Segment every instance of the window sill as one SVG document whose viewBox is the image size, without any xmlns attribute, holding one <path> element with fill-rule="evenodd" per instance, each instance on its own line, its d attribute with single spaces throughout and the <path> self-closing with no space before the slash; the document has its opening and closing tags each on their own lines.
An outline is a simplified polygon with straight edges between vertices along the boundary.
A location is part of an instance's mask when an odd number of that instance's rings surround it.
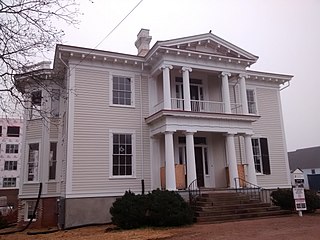
<svg viewBox="0 0 320 240">
<path fill-rule="evenodd" d="M 113 104 L 108 105 L 111 107 L 127 108 L 135 108 L 135 105 L 127 105 Z"/>
<path fill-rule="evenodd" d="M 136 179 L 136 177 L 134 176 L 110 176 L 109 179 L 112 180 L 119 180 L 132 179 Z"/>
</svg>

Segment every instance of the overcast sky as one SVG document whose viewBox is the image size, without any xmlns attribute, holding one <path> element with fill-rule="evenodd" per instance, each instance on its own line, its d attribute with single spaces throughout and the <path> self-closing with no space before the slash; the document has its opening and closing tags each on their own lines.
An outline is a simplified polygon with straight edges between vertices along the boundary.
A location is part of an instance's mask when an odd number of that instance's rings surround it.
<svg viewBox="0 0 320 240">
<path fill-rule="evenodd" d="M 320 146 L 320 77 L 320 0 L 270 0 L 266 1 L 254 0 L 144 0 L 139 6 L 97 49 L 133 54 L 137 53 L 134 43 L 138 32 L 142 28 L 150 29 L 152 37 L 151 47 L 157 40 L 165 40 L 199 34 L 206 33 L 210 30 L 216 35 L 258 56 L 259 60 L 250 69 L 295 75 L 289 87 L 281 92 L 282 104 L 288 151 L 306 147 Z M 94 4 L 89 1 L 81 0 L 80 10 L 85 14 L 81 17 L 81 23 L 77 29 L 69 27 L 65 29 L 66 34 L 64 44 L 93 48 L 100 42 L 140 0 L 94 0 Z"/>
</svg>

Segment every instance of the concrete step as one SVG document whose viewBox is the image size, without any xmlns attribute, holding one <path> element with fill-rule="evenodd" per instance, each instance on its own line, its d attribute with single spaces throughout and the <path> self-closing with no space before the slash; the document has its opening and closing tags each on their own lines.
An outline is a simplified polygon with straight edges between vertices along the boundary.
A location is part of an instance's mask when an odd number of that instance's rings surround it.
<svg viewBox="0 0 320 240">
<path fill-rule="evenodd" d="M 225 215 L 215 216 L 211 216 L 197 217 L 196 220 L 197 223 L 209 223 L 218 222 L 233 221 L 242 219 L 253 218 L 258 218 L 283 215 L 290 213 L 288 211 L 280 210 L 275 210 L 275 211 L 255 212 L 245 213 L 235 214 Z"/>
<path fill-rule="evenodd" d="M 267 207 L 251 207 L 239 209 L 230 209 L 226 210 L 204 211 L 197 211 L 195 212 L 195 216 L 200 217 L 219 216 L 225 215 L 226 216 L 236 214 L 255 213 L 261 212 L 259 213 L 266 212 L 279 211 L 280 209 L 279 207 L 275 206 L 269 206 Z"/>
<path fill-rule="evenodd" d="M 197 201 L 197 206 L 206 207 L 210 207 L 210 206 L 214 207 L 218 207 L 231 206 L 243 204 L 251 204 L 260 203 L 260 201 L 259 200 L 241 199 L 233 199 L 235 200 L 224 201 L 226 200 L 220 201 Z"/>
<path fill-rule="evenodd" d="M 228 205 L 210 206 L 197 206 L 194 208 L 196 212 L 197 211 L 202 211 L 206 212 L 211 211 L 217 211 L 230 210 L 250 208 L 263 207 L 270 207 L 270 204 L 266 203 L 257 202 L 257 203 L 238 204 L 232 205 Z"/>
</svg>

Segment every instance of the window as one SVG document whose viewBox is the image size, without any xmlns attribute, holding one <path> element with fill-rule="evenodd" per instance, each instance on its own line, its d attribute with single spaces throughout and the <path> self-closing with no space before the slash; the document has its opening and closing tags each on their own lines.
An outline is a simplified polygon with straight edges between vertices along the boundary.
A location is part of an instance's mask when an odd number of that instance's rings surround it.
<svg viewBox="0 0 320 240">
<path fill-rule="evenodd" d="M 10 170 L 8 171 L 13 170 L 17 170 L 17 161 L 5 161 L 4 170 Z"/>
<path fill-rule="evenodd" d="M 311 169 L 311 174 L 316 174 L 316 173 L 315 169 Z"/>
<path fill-rule="evenodd" d="M 252 139 L 252 144 L 254 161 L 255 165 L 256 172 L 259 173 L 268 175 L 271 174 L 270 168 L 270 164 L 268 147 L 267 138 L 255 138 L 257 139 Z"/>
<path fill-rule="evenodd" d="M 132 176 L 132 135 L 130 134 L 118 134 L 114 133 L 113 136 L 113 162 L 112 175 L 115 176 Z"/>
<path fill-rule="evenodd" d="M 51 113 L 52 117 L 59 117 L 59 113 L 60 97 L 60 90 L 58 89 L 52 89 L 51 96 Z"/>
<path fill-rule="evenodd" d="M 17 154 L 19 151 L 19 145 L 17 144 L 6 144 L 6 153 L 9 154 Z"/>
<path fill-rule="evenodd" d="M 20 129 L 20 127 L 16 126 L 8 126 L 7 131 L 7 136 L 10 137 L 19 137 Z"/>
<path fill-rule="evenodd" d="M 39 143 L 31 143 L 33 144 L 29 144 L 29 151 L 27 167 L 27 181 L 37 181 L 38 179 L 38 171 L 39 153 Z"/>
<path fill-rule="evenodd" d="M 31 106 L 29 119 L 35 119 L 40 117 L 41 115 L 41 110 L 42 92 L 40 91 L 35 91 L 31 93 Z"/>
<path fill-rule="evenodd" d="M 56 169 L 57 153 L 57 142 L 50 142 L 50 148 L 49 165 L 49 180 L 55 180 L 56 178 Z"/>
<path fill-rule="evenodd" d="M 113 76 L 113 100 L 113 104 L 120 105 L 132 105 L 132 95 L 131 82 L 131 78 L 127 77 L 117 76 Z"/>
<path fill-rule="evenodd" d="M 3 178 L 3 187 L 16 187 L 16 178 Z"/>
<path fill-rule="evenodd" d="M 26 201 L 26 206 L 25 221 L 30 221 L 28 220 L 32 219 L 33 214 L 36 206 L 36 201 L 31 200 L 33 201 Z M 36 220 L 36 216 L 37 217 L 36 215 L 33 219 L 34 220 Z"/>
<path fill-rule="evenodd" d="M 254 90 L 250 89 L 247 89 L 247 98 L 248 108 L 248 112 L 251 114 L 256 114 L 257 112 L 255 98 L 255 94 Z"/>
<path fill-rule="evenodd" d="M 0 136 L 2 136 L 2 126 L 0 126 Z"/>
</svg>

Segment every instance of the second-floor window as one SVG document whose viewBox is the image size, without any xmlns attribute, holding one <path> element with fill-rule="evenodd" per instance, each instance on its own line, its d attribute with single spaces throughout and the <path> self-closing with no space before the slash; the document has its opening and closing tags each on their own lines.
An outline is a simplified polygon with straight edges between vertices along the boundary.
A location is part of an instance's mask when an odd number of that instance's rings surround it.
<svg viewBox="0 0 320 240">
<path fill-rule="evenodd" d="M 4 170 L 9 170 L 9 171 L 13 170 L 17 170 L 17 161 L 5 161 Z"/>
<path fill-rule="evenodd" d="M 119 76 L 113 76 L 112 96 L 112 103 L 115 105 L 125 105 L 129 106 L 132 105 L 132 83 L 131 78 L 127 77 Z"/>
<path fill-rule="evenodd" d="M 247 96 L 248 112 L 251 114 L 257 114 L 256 104 L 255 97 L 255 91 L 251 89 L 247 89 Z"/>
<path fill-rule="evenodd" d="M 52 89 L 51 94 L 51 116 L 54 117 L 59 117 L 59 113 L 60 97 L 60 90 L 58 89 Z"/>
<path fill-rule="evenodd" d="M 7 131 L 7 136 L 10 137 L 19 137 L 20 129 L 20 127 L 18 126 L 8 126 Z"/>
<path fill-rule="evenodd" d="M 17 154 L 19 151 L 19 145 L 17 144 L 6 144 L 6 153 L 9 154 Z"/>
<path fill-rule="evenodd" d="M 42 91 L 38 90 L 31 93 L 31 102 L 30 113 L 29 120 L 39 118 L 41 117 L 41 109 L 42 95 Z"/>
</svg>

